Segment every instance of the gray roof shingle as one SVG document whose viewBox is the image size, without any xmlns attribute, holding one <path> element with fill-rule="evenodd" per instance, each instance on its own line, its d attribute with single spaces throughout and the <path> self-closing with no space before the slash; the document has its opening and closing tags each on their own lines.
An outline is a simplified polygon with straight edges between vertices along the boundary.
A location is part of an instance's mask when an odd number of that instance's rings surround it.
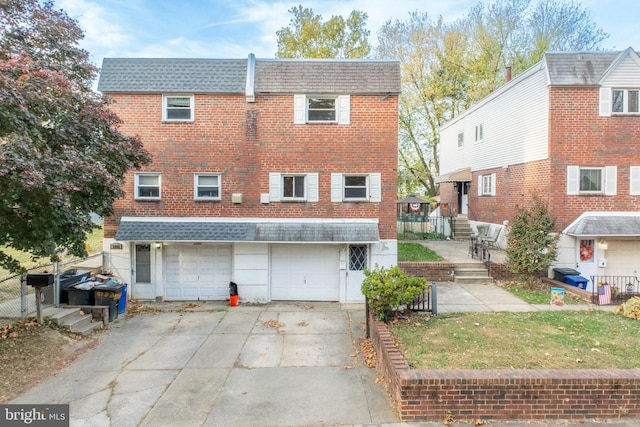
<svg viewBox="0 0 640 427">
<path fill-rule="evenodd" d="M 401 90 L 400 65 L 399 61 L 367 60 L 256 60 L 256 93 L 311 93 L 334 94 L 346 93 L 353 94 L 385 94 L 389 93 L 398 94 Z"/>
<path fill-rule="evenodd" d="M 104 58 L 97 89 L 102 92 L 165 93 L 215 93 L 244 94 L 246 89 L 247 69 L 248 59 L 186 59 Z M 351 94 L 399 94 L 401 87 L 399 61 L 381 60 L 266 60 L 256 59 L 255 64 L 255 93 L 288 93 Z"/>
<path fill-rule="evenodd" d="M 98 90 L 104 92 L 134 92 L 143 93 L 162 92 L 177 93 L 181 92 L 196 93 L 235 93 L 244 94 L 247 69 L 247 59 L 157 59 L 137 58 L 133 59 L 111 58 L 104 58 L 98 84 Z"/>
<path fill-rule="evenodd" d="M 640 216 L 636 215 L 612 215 L 608 216 L 602 215 L 591 215 L 586 215 L 565 230 L 565 234 L 576 236 L 640 236 Z"/>
<path fill-rule="evenodd" d="M 380 240 L 377 224 L 373 223 L 330 223 L 288 222 L 284 223 L 196 221 L 192 220 L 186 221 L 175 220 L 167 221 L 146 221 L 142 220 L 128 221 L 123 219 L 114 238 L 119 241 L 201 242 L 206 241 L 231 242 L 235 241 L 240 242 L 248 241 L 263 242 L 314 242 L 319 243 L 342 242 L 376 242 Z"/>
<path fill-rule="evenodd" d="M 550 84 L 556 86 L 597 86 L 604 74 L 620 54 L 622 52 L 552 52 L 544 54 L 544 58 L 546 65 L 549 78 Z"/>
</svg>

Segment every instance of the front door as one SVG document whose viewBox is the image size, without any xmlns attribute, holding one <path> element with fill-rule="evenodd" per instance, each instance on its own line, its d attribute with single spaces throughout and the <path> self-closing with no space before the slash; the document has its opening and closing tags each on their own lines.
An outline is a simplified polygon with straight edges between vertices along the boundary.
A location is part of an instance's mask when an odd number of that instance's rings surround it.
<svg viewBox="0 0 640 427">
<path fill-rule="evenodd" d="M 577 259 L 578 259 L 577 266 L 581 276 L 589 280 L 587 290 L 593 290 L 593 285 L 590 277 L 598 274 L 597 267 L 597 247 L 595 239 L 580 239 L 579 241 Z"/>
<path fill-rule="evenodd" d="M 368 245 L 349 245 L 348 251 L 348 264 L 346 284 L 346 302 L 360 301 L 364 301 L 364 297 L 362 293 L 362 283 L 365 278 L 364 273 L 364 269 L 368 268 Z"/>
<path fill-rule="evenodd" d="M 460 214 L 465 215 L 467 215 L 468 207 L 468 194 L 469 182 L 461 182 L 459 183 L 460 187 L 460 205 L 459 210 L 460 208 Z"/>
<path fill-rule="evenodd" d="M 153 299 L 155 296 L 151 282 L 151 246 L 148 244 L 136 244 L 135 246 L 134 283 L 131 292 L 131 297 L 139 299 Z"/>
</svg>

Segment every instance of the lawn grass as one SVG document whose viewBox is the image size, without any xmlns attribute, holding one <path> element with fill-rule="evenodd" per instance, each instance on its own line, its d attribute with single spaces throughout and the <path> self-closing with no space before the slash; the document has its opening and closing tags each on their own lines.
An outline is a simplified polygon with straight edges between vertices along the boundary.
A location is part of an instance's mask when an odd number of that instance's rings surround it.
<svg viewBox="0 0 640 427">
<path fill-rule="evenodd" d="M 445 259 L 429 248 L 417 243 L 402 243 L 398 242 L 398 261 L 410 261 L 414 262 L 423 261 L 441 261 Z"/>
<path fill-rule="evenodd" d="M 551 309 L 547 311 L 527 312 L 493 312 L 442 314 L 435 316 L 414 316 L 405 321 L 393 322 L 390 327 L 400 350 L 411 367 L 430 369 L 536 369 L 637 368 L 640 364 L 640 322 L 623 316 L 597 310 L 565 311 Z"/>
<path fill-rule="evenodd" d="M 549 286 L 542 282 L 532 289 L 527 288 L 526 285 L 516 282 L 510 282 L 499 285 L 504 289 L 526 302 L 530 304 L 550 304 L 550 290 Z M 566 291 L 564 299 L 565 304 L 587 304 L 587 302 L 581 298 Z"/>
<path fill-rule="evenodd" d="M 19 260 L 22 266 L 28 269 L 36 266 L 49 264 L 52 262 L 47 258 L 41 258 L 33 260 L 30 254 L 13 249 L 14 248 L 8 248 L 3 248 L 3 251 Z M 102 225 L 98 224 L 99 227 L 95 229 L 90 233 L 87 234 L 86 243 L 88 246 L 88 252 L 91 254 L 101 252 L 103 248 L 104 231 Z M 0 278 L 15 274 L 4 269 L 0 268 Z M 67 261 L 76 258 L 71 256 L 63 256 L 63 261 Z"/>
</svg>

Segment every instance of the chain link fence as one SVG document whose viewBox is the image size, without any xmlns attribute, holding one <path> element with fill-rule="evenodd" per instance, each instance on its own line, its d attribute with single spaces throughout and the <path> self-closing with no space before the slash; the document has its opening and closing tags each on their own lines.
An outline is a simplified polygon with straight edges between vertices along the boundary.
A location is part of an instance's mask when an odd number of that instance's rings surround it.
<svg viewBox="0 0 640 427">
<path fill-rule="evenodd" d="M 104 269 L 104 260 L 103 251 L 81 259 L 76 259 L 68 261 L 43 265 L 28 269 L 26 273 L 13 275 L 0 279 L 0 319 L 22 319 L 36 314 L 36 296 L 34 287 L 26 285 L 26 278 L 27 274 L 50 273 L 55 275 L 54 285 L 42 288 L 41 297 L 41 308 L 60 305 L 61 290 L 66 286 L 75 283 L 85 276 L 95 273 L 101 273 Z"/>
</svg>

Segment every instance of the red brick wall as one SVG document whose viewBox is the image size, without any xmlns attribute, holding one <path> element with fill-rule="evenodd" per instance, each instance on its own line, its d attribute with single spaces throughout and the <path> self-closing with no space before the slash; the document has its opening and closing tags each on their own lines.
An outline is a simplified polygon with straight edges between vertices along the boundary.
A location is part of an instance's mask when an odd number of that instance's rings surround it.
<svg viewBox="0 0 640 427">
<path fill-rule="evenodd" d="M 640 209 L 640 196 L 629 196 L 629 166 L 640 166 L 640 116 L 636 115 L 599 117 L 599 88 L 550 88 L 550 106 L 551 118 L 549 123 L 551 167 L 551 176 L 554 177 L 551 210 L 560 229 L 565 227 L 584 211 L 636 211 Z M 566 195 L 567 165 L 600 167 L 609 166 L 617 166 L 617 196 L 591 195 Z"/>
<path fill-rule="evenodd" d="M 519 420 L 566 419 L 570 420 L 633 418 L 640 418 L 640 369 L 512 370 L 443 370 L 439 369 L 419 370 L 410 368 L 397 348 L 392 335 L 385 323 L 370 318 L 370 334 L 377 354 L 379 368 L 382 372 L 389 390 L 396 402 L 402 422 L 440 421 L 450 416 L 457 420 L 495 419 L 504 420 Z"/>
<path fill-rule="evenodd" d="M 380 238 L 393 240 L 396 236 L 397 138 L 398 129 L 397 116 L 398 97 L 351 96 L 351 125 L 325 124 L 293 125 L 293 95 L 256 96 L 256 103 L 247 103 L 245 96 L 195 95 L 195 121 L 191 123 L 162 123 L 162 96 L 158 94 L 109 94 L 115 101 L 112 108 L 124 122 L 121 128 L 126 134 L 139 136 L 155 160 L 143 170 L 162 173 L 162 199 L 158 201 L 136 201 L 133 197 L 133 171 L 128 175 L 125 187 L 126 197 L 115 203 L 115 216 L 105 219 L 105 237 L 114 237 L 121 216 L 211 217 L 350 218 L 380 218 Z M 269 172 L 298 173 L 319 173 L 319 203 L 290 202 L 260 203 L 260 194 L 269 192 Z M 363 202 L 330 203 L 330 173 L 381 173 L 382 187 L 382 203 Z M 222 174 L 221 201 L 193 201 L 193 181 L 195 172 L 216 172 Z M 243 193 L 242 204 L 231 204 L 231 193 Z"/>
</svg>

